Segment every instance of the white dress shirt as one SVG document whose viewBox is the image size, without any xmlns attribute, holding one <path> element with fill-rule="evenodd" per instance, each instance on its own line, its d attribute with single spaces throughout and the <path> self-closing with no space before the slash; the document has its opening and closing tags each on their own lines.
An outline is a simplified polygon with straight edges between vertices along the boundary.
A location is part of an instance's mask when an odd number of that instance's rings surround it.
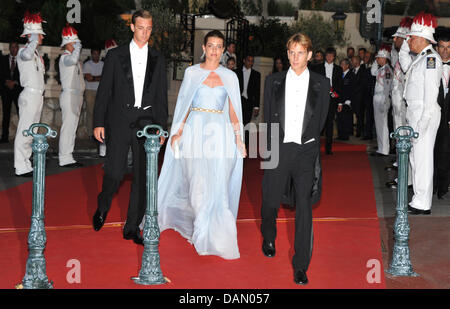
<svg viewBox="0 0 450 309">
<path fill-rule="evenodd" d="M 249 69 L 247 69 L 244 65 L 242 69 L 243 73 L 243 89 L 242 96 L 247 99 L 248 99 L 248 94 L 247 92 L 249 80 L 251 72 L 251 68 Z"/>
<path fill-rule="evenodd" d="M 325 69 L 326 77 L 329 78 L 331 87 L 333 86 L 333 80 L 332 78 L 333 74 L 333 70 L 334 64 L 333 63 L 329 64 L 330 63 L 325 62 Z"/>
<path fill-rule="evenodd" d="M 308 68 L 299 75 L 297 75 L 290 67 L 286 75 L 285 102 L 285 130 L 284 143 L 295 142 L 293 143 L 302 144 L 301 140 L 302 134 L 304 113 L 305 111 L 309 82 L 310 74 Z"/>
<path fill-rule="evenodd" d="M 140 108 L 142 102 L 143 90 L 145 77 L 147 64 L 148 50 L 148 45 L 146 44 L 141 48 L 131 39 L 130 48 L 130 52 L 132 68 L 133 80 L 134 88 L 135 102 L 134 107 Z"/>
</svg>

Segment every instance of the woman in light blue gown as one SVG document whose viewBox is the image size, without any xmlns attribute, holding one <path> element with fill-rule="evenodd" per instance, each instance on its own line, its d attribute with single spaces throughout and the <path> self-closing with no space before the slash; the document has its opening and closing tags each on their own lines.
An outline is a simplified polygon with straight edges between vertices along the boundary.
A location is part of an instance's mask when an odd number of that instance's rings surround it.
<svg viewBox="0 0 450 309">
<path fill-rule="evenodd" d="M 226 259 L 236 259 L 240 257 L 238 246 L 236 222 L 242 181 L 242 162 L 247 153 L 242 138 L 243 134 L 241 104 L 238 79 L 234 72 L 218 65 L 224 49 L 224 37 L 220 31 L 211 31 L 205 37 L 203 47 L 205 58 L 203 63 L 192 66 L 187 69 L 179 92 L 169 139 L 160 176 L 158 182 L 158 221 L 161 232 L 167 229 L 174 229 L 193 244 L 199 255 L 216 255 Z"/>
</svg>

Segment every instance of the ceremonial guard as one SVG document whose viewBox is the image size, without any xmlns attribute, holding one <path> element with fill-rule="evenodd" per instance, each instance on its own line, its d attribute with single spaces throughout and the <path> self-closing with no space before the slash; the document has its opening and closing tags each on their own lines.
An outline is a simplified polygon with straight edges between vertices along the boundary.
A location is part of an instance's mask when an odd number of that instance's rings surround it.
<svg viewBox="0 0 450 309">
<path fill-rule="evenodd" d="M 18 51 L 17 63 L 20 74 L 20 84 L 24 88 L 20 94 L 18 99 L 19 111 L 19 119 L 14 144 L 14 166 L 16 175 L 24 177 L 32 177 L 33 168 L 30 159 L 32 152 L 31 144 L 32 140 L 32 136 L 24 137 L 22 132 L 29 129 L 32 124 L 40 121 L 43 104 L 44 89 L 45 85 L 44 81 L 45 67 L 44 62 L 37 48 L 41 44 L 45 34 L 42 28 L 42 18 L 40 13 L 31 14 L 26 12 L 23 20 L 24 24 L 24 30 L 20 37 L 28 37 L 28 43 Z"/>
<path fill-rule="evenodd" d="M 79 60 L 81 49 L 81 42 L 78 37 L 75 29 L 68 24 L 62 31 L 62 42 L 61 47 L 66 48 L 59 61 L 60 76 L 62 88 L 60 96 L 60 104 L 62 115 L 62 124 L 59 139 L 59 165 L 62 167 L 80 167 L 82 164 L 74 160 L 73 155 L 77 128 L 83 102 L 83 95 L 85 88 L 84 78 L 81 65 Z"/>
<path fill-rule="evenodd" d="M 390 106 L 390 95 L 392 84 L 393 73 L 388 61 L 390 58 L 390 47 L 388 46 L 382 45 L 375 57 L 376 59 L 371 68 L 371 74 L 376 77 L 373 101 L 374 116 L 377 139 L 378 149 L 374 156 L 385 156 L 389 154 L 390 146 L 389 139 L 388 118 L 388 114 Z"/>
<path fill-rule="evenodd" d="M 406 107 L 405 102 L 403 96 L 405 75 L 401 67 L 399 59 L 399 53 L 400 49 L 410 30 L 412 22 L 412 18 L 408 17 L 404 17 L 401 21 L 399 26 L 396 32 L 393 36 L 394 40 L 393 47 L 391 51 L 391 62 L 393 69 L 394 77 L 392 83 L 392 91 L 391 96 L 392 106 L 393 122 L 394 130 L 400 126 L 404 126 L 406 123 Z"/>
<path fill-rule="evenodd" d="M 441 114 L 440 107 L 437 101 L 442 74 L 442 62 L 440 56 L 433 48 L 431 44 L 436 44 L 433 35 L 437 26 L 436 18 L 431 14 L 420 12 L 413 20 L 407 42 L 403 43 L 399 55 L 402 67 L 406 72 L 404 95 L 407 104 L 406 123 L 419 133 L 419 137 L 412 139 L 413 145 L 410 155 L 410 161 L 414 194 L 408 208 L 410 214 L 430 214 L 431 210 L 433 190 L 433 152 L 436 136 L 440 121 Z M 411 61 L 410 51 L 417 54 Z"/>
</svg>

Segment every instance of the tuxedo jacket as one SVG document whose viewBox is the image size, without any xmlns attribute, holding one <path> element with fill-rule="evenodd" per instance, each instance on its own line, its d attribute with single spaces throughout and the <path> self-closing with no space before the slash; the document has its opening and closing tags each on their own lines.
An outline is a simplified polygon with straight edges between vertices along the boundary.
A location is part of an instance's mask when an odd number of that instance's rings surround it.
<svg viewBox="0 0 450 309">
<path fill-rule="evenodd" d="M 333 91 L 335 91 L 339 96 L 339 97 L 335 99 L 331 99 L 332 101 L 337 102 L 342 102 L 341 96 L 342 94 L 343 83 L 343 79 L 342 77 L 343 73 L 342 68 L 338 65 L 334 64 L 333 66 L 332 79 L 332 85 Z M 326 77 L 326 75 L 325 62 L 320 64 L 312 67 L 312 71 L 313 71 L 325 77 Z"/>
<path fill-rule="evenodd" d="M 361 65 L 357 73 L 352 72 L 353 81 L 352 82 L 353 91 L 352 89 L 351 103 L 352 107 L 355 110 L 361 106 L 363 100 L 364 94 L 364 70 L 366 70 Z"/>
<path fill-rule="evenodd" d="M 6 80 L 10 80 L 11 78 L 10 62 L 9 55 L 5 55 L 5 56 L 0 57 L 0 93 L 5 94 L 3 93 L 11 92 L 5 85 Z M 17 60 L 16 62 L 16 66 L 13 73 L 13 81 L 17 81 L 17 85 L 15 87 L 12 91 L 18 95 L 22 90 L 23 89 L 20 85 L 20 75 L 17 63 Z"/>
<path fill-rule="evenodd" d="M 345 76 L 343 78 L 341 94 L 341 98 L 340 103 L 346 104 L 345 103 L 346 100 L 350 100 L 352 103 L 353 95 L 353 84 L 355 75 L 350 69 Z"/>
<path fill-rule="evenodd" d="M 450 151 L 450 133 L 449 126 L 448 122 L 450 121 L 450 90 L 445 97 L 444 94 L 444 89 L 441 81 L 438 97 L 438 103 L 441 108 L 441 118 L 439 128 L 437 132 L 435 146 L 435 155 L 441 160 L 437 160 L 439 165 L 446 160 L 448 160 Z"/>
<path fill-rule="evenodd" d="M 249 78 L 247 90 L 248 100 L 248 104 L 244 106 L 242 112 L 245 113 L 251 113 L 254 107 L 260 107 L 260 87 L 261 75 L 257 70 L 251 69 L 250 77 Z M 244 89 L 244 81 L 242 68 L 235 71 L 238 77 L 241 96 Z"/>
<path fill-rule="evenodd" d="M 130 128 L 130 119 L 126 116 L 132 113 L 135 100 L 132 69 L 129 43 L 109 51 L 106 57 L 99 86 L 97 91 L 94 109 L 94 127 L 103 127 L 111 129 L 116 129 L 125 130 Z M 164 56 L 160 53 L 152 48 L 148 47 L 148 52 L 147 65 L 140 113 L 145 120 L 141 123 L 139 123 L 139 127 L 143 127 L 148 124 L 157 124 L 167 131 L 168 104 L 167 97 L 167 81 Z"/>
<path fill-rule="evenodd" d="M 330 96 L 329 97 L 330 84 L 329 79 L 314 72 L 310 71 L 310 76 L 302 129 L 301 138 L 303 144 L 313 138 L 318 144 L 320 148 L 320 134 L 326 122 L 328 112 Z M 265 81 L 264 98 L 264 122 L 267 126 L 267 141 L 268 149 L 272 149 L 272 138 L 275 142 L 282 143 L 284 139 L 285 121 L 285 99 L 286 77 L 287 71 L 274 73 L 267 76 Z M 320 156 L 318 156 L 315 165 L 315 179 L 312 188 L 312 204 L 316 203 L 320 199 L 321 191 L 321 171 Z M 291 180 L 286 186 L 285 195 L 282 199 L 285 204 L 295 205 L 295 195 L 293 191 L 293 185 Z M 278 138 L 271 132 L 271 124 L 279 124 L 279 133 Z"/>
</svg>

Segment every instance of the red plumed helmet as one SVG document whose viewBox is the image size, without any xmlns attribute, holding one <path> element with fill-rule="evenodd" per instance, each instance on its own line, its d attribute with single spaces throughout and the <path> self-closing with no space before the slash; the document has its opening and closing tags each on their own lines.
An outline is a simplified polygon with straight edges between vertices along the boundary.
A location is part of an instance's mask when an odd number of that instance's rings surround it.
<svg viewBox="0 0 450 309">
<path fill-rule="evenodd" d="M 22 34 L 21 33 L 21 37 L 24 37 L 29 34 L 40 34 L 45 35 L 42 28 L 42 23 L 45 22 L 42 18 L 40 12 L 31 14 L 29 11 L 26 11 L 24 15 L 23 21 L 24 25 L 24 30 Z"/>
<path fill-rule="evenodd" d="M 400 23 L 400 27 L 407 28 L 411 28 L 412 22 L 413 24 L 413 20 L 412 18 L 407 16 L 402 19 Z"/>
<path fill-rule="evenodd" d="M 105 43 L 105 49 L 107 53 L 110 49 L 114 49 L 112 48 L 118 47 L 118 46 L 117 42 L 113 39 L 108 39 Z"/>
<path fill-rule="evenodd" d="M 421 12 L 414 17 L 413 22 L 411 26 L 411 30 L 409 34 L 411 36 L 417 36 L 422 37 L 428 40 L 432 43 L 436 44 L 433 35 L 437 26 L 437 18 L 433 15 L 429 13 Z"/>
<path fill-rule="evenodd" d="M 75 42 L 80 42 L 80 41 L 77 34 L 77 30 L 71 26 L 67 23 L 65 27 L 63 28 L 62 33 L 62 42 L 61 47 L 67 44 Z"/>
</svg>

